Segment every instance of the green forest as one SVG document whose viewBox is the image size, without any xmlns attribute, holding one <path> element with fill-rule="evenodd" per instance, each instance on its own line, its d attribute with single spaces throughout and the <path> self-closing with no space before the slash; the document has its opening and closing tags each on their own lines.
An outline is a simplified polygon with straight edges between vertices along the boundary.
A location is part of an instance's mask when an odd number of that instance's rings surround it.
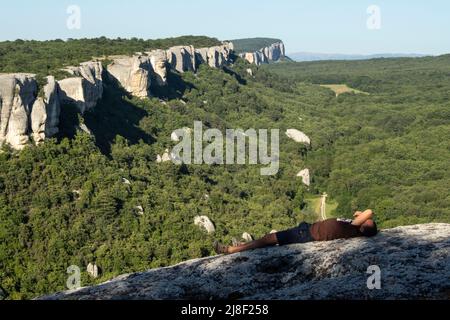
<svg viewBox="0 0 450 320">
<path fill-rule="evenodd" d="M 381 228 L 421 223 L 450 221 L 450 55 L 433 58 L 407 59 L 384 59 L 353 62 L 277 63 L 257 68 L 240 59 L 221 70 L 202 65 L 197 73 L 169 73 L 170 96 L 144 99 L 133 98 L 107 82 L 104 95 L 98 106 L 81 116 L 72 112 L 73 106 L 63 106 L 60 136 L 17 153 L 4 146 L 0 154 L 0 286 L 9 299 L 27 299 L 66 289 L 67 267 L 77 265 L 84 271 L 89 263 L 96 263 L 101 270 L 101 277 L 93 281 L 85 271 L 82 275 L 82 286 L 103 282 L 121 274 L 147 270 L 213 254 L 212 242 L 216 239 L 227 243 L 247 232 L 258 237 L 271 231 L 289 228 L 304 220 L 312 222 L 318 218 L 306 201 L 326 191 L 337 208 L 331 214 L 350 218 L 355 209 L 373 208 Z M 193 126 L 194 121 L 202 121 L 207 128 L 281 129 L 280 172 L 274 176 L 260 176 L 259 166 L 225 165 L 175 165 L 171 163 L 156 163 L 157 156 L 175 144 L 169 139 L 173 130 Z M 105 39 L 38 42 L 20 41 L 0 43 L 0 71 L 45 73 L 101 55 L 122 54 L 185 43 L 200 46 L 214 45 L 218 40 L 199 37 L 162 40 L 111 40 Z M 291 128 L 302 130 L 312 139 L 312 145 L 308 148 L 286 137 L 284 131 Z M 211 236 L 193 224 L 194 216 L 207 215 L 214 223 L 217 231 Z M 323 84 L 343 84 L 368 94 L 346 93 L 338 96 Z M 305 167 L 311 168 L 313 185 L 307 189 L 295 175 Z M 92 135 L 73 129 L 82 121 L 92 131 Z M 247 74 L 247 68 L 252 68 L 254 76 Z"/>
</svg>

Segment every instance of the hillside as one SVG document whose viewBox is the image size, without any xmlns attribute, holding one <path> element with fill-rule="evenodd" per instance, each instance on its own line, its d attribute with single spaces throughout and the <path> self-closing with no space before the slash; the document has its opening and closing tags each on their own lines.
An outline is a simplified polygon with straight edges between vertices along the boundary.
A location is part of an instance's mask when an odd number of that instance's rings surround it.
<svg viewBox="0 0 450 320">
<path fill-rule="evenodd" d="M 268 47 L 273 44 L 281 41 L 280 39 L 268 38 L 248 38 L 246 39 L 241 39 L 229 40 L 233 43 L 235 52 L 238 54 L 248 52 L 252 52 L 257 51 L 263 48 Z"/>
<path fill-rule="evenodd" d="M 362 239 L 342 240 L 326 243 L 315 243 L 260 250 L 235 255 L 209 258 L 189 261 L 170 268 L 152 270 L 136 274 L 124 275 L 101 285 L 70 292 L 65 292 L 40 298 L 44 300 L 132 300 L 136 299 L 179 300 L 216 300 L 231 299 L 254 300 L 294 300 L 349 299 L 356 300 L 379 299 L 448 299 L 450 295 L 450 285 L 447 280 L 450 275 L 450 224 L 431 224 L 386 230 L 373 239 L 367 240 Z M 369 275 L 367 271 L 373 264 L 381 269 L 381 285 L 379 290 L 369 290 L 367 286 Z"/>
<path fill-rule="evenodd" d="M 450 117 L 449 113 L 450 57 L 350 62 L 294 63 L 273 64 L 258 68 L 231 54 L 217 66 L 207 51 L 208 63 L 194 64 L 191 56 L 199 57 L 204 50 L 194 52 L 190 47 L 171 51 L 172 55 L 190 58 L 169 61 L 153 66 L 149 60 L 157 54 L 76 65 L 93 54 L 100 55 L 106 53 L 92 45 L 96 40 L 31 44 L 31 53 L 21 41 L 1 44 L 1 71 L 45 73 L 62 65 L 74 64 L 76 72 L 92 71 L 96 77 L 85 99 L 99 98 L 82 114 L 75 103 L 62 103 L 58 135 L 36 146 L 29 144 L 21 153 L 4 145 L 0 154 L 0 287 L 8 299 L 28 299 L 65 289 L 68 265 L 77 265 L 82 269 L 82 285 L 95 285 L 122 274 L 169 266 L 191 259 L 211 256 L 213 252 L 212 244 L 215 239 L 228 243 L 247 232 L 257 238 L 271 231 L 289 228 L 304 220 L 311 222 L 317 218 L 306 199 L 327 192 L 336 208 L 332 215 L 350 218 L 356 209 L 374 208 L 380 226 L 384 228 L 432 222 L 450 223 L 450 199 L 447 194 L 450 183 Z M 280 170 L 275 176 L 260 176 L 260 166 L 228 165 L 175 165 L 171 162 L 158 163 L 156 159 L 174 146 L 171 136 L 175 129 L 193 127 L 194 121 L 202 121 L 204 128 L 280 129 Z M 322 84 L 343 84 L 370 95 L 344 93 L 338 97 Z M 208 234 L 194 224 L 196 216 L 208 216 L 215 225 L 215 233 Z M 285 135 L 287 129 L 302 130 L 311 140 L 311 146 L 296 142 Z M 155 47 L 130 41 L 130 46 L 108 54 L 128 54 Z M 296 175 L 307 167 L 311 173 L 311 186 L 306 187 Z M 93 279 L 85 271 L 90 262 L 97 264 L 101 270 L 99 278 Z M 195 48 L 218 45 L 215 39 L 199 38 Z M 151 87 L 139 87 L 141 75 L 148 75 L 152 71 Z M 106 75 L 115 73 L 124 85 Z M 168 39 L 167 46 L 181 44 Z M 213 48 L 213 56 L 220 57 L 220 52 Z M 75 44 L 80 51 L 70 51 Z M 138 75 L 130 79 L 123 75 Z"/>
<path fill-rule="evenodd" d="M 316 62 L 271 65 L 263 68 L 292 81 L 316 85 L 345 84 L 354 89 L 368 93 L 368 95 L 356 94 L 344 94 L 336 98 L 334 93 L 329 90 L 330 98 L 322 100 L 314 109 L 322 114 L 322 133 L 328 132 L 328 136 L 321 147 L 316 144 L 308 157 L 314 168 L 315 182 L 335 198 L 340 203 L 336 213 L 340 215 L 359 207 L 372 207 L 379 213 L 378 219 L 383 220 L 386 228 L 412 222 L 421 223 L 431 217 L 448 219 L 450 204 L 445 185 L 450 183 L 445 157 L 450 156 L 447 142 L 450 137 L 450 116 L 448 107 L 450 82 L 450 55 L 438 57 L 387 59 L 366 61 Z M 319 101 L 316 95 L 315 104 Z"/>
</svg>

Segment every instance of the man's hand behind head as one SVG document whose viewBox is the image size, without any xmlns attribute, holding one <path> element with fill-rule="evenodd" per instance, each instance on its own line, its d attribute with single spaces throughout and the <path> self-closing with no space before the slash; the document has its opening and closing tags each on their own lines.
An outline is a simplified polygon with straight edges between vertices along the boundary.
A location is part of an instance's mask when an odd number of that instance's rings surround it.
<svg viewBox="0 0 450 320">
<path fill-rule="evenodd" d="M 359 211 L 356 211 L 354 215 L 354 217 L 356 217 L 360 216 L 363 212 Z"/>
</svg>

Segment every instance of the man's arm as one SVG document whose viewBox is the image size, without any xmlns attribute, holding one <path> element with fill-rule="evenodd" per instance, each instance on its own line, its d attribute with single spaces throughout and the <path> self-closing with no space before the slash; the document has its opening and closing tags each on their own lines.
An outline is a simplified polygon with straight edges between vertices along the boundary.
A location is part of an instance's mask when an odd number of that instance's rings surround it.
<svg viewBox="0 0 450 320">
<path fill-rule="evenodd" d="M 372 219 L 374 215 L 373 211 L 369 209 L 363 212 L 356 212 L 355 215 L 356 218 L 353 220 L 352 225 L 357 226 L 362 226 L 367 220 Z"/>
</svg>

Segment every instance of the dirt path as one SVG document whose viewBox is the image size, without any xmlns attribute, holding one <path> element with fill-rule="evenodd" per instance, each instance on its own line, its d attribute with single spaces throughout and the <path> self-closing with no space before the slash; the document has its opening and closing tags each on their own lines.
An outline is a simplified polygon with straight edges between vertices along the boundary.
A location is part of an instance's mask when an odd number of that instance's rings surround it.
<svg viewBox="0 0 450 320">
<path fill-rule="evenodd" d="M 326 209 L 326 200 L 328 196 L 326 193 L 324 193 L 321 198 L 320 213 L 322 221 L 327 220 Z"/>
</svg>

